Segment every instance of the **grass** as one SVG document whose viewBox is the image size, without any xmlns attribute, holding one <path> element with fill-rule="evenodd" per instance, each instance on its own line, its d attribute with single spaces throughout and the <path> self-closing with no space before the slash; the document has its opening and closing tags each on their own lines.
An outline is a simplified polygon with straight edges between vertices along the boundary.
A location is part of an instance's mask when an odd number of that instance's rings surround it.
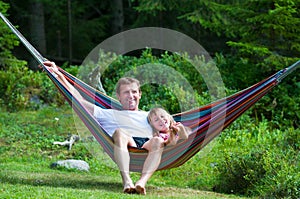
<svg viewBox="0 0 300 199">
<path fill-rule="evenodd" d="M 15 113 L 8 113 L 1 111 L 0 117 L 0 198 L 71 198 L 157 198 L 206 198 L 210 199 L 229 198 L 242 198 L 238 196 L 221 194 L 210 191 L 212 188 L 210 181 L 213 175 L 213 169 L 208 165 L 213 161 L 210 156 L 202 157 L 200 153 L 182 167 L 170 170 L 156 172 L 149 182 L 147 188 L 147 196 L 133 195 L 122 194 L 122 189 L 121 178 L 118 171 L 110 166 L 112 163 L 101 162 L 89 151 L 84 146 L 81 142 L 74 145 L 72 150 L 68 151 L 66 148 L 53 145 L 53 141 L 63 140 L 69 133 L 76 132 L 72 113 L 69 107 L 56 108 L 54 107 L 47 107 L 37 111 L 27 111 Z M 70 158 L 86 160 L 90 165 L 90 172 L 84 172 L 72 170 L 60 169 L 51 169 L 50 164 L 61 159 L 70 159 Z M 192 185 L 201 179 L 203 185 L 197 189 Z M 133 172 L 132 179 L 137 180 L 139 174 Z"/>
<path fill-rule="evenodd" d="M 106 175 L 104 173 L 96 175 L 91 172 L 84 172 L 50 169 L 46 162 L 38 163 L 39 162 L 23 161 L 6 161 L 5 163 L 1 161 L 0 171 L 1 169 L 0 178 L 1 185 L 0 192 L 0 198 L 80 198 L 144 198 L 144 196 L 134 195 L 127 195 L 120 192 L 122 187 L 119 176 L 115 173 Z M 214 198 L 241 198 L 231 195 L 225 195 L 211 192 L 167 186 L 160 187 L 155 186 L 150 183 L 147 190 L 148 193 L 147 198 Z"/>
</svg>

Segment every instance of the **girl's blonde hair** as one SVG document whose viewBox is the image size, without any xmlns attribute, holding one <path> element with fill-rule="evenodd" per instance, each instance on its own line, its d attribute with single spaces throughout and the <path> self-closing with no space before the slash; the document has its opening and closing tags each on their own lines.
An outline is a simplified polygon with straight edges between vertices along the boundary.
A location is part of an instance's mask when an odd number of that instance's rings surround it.
<svg viewBox="0 0 300 199">
<path fill-rule="evenodd" d="M 151 119 L 153 115 L 157 115 L 158 113 L 162 113 L 169 117 L 170 123 L 171 126 L 174 122 L 175 123 L 174 119 L 165 109 L 158 107 L 155 108 L 152 108 L 149 112 L 147 118 L 148 121 L 153 130 L 153 134 L 154 136 L 158 133 L 154 127 L 153 127 Z"/>
</svg>

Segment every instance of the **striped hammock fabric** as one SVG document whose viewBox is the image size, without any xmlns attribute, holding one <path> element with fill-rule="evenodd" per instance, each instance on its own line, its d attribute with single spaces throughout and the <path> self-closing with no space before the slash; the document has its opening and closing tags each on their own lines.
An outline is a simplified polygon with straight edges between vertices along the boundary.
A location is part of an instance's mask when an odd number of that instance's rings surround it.
<svg viewBox="0 0 300 199">
<path fill-rule="evenodd" d="M 187 140 L 181 141 L 176 146 L 169 146 L 165 147 L 158 170 L 170 169 L 182 165 L 192 157 L 217 136 L 228 126 L 243 113 L 247 110 L 261 98 L 265 95 L 285 77 L 300 66 L 300 60 L 289 67 L 281 70 L 275 74 L 250 87 L 235 94 L 202 107 L 173 115 L 175 120 L 181 122 L 186 126 L 191 128 L 192 132 Z M 74 110 L 109 156 L 114 160 L 113 151 L 113 143 L 112 139 L 95 119 L 52 74 L 45 68 L 49 77 L 54 83 L 70 104 Z M 121 110 L 121 106 L 118 101 L 96 90 L 60 68 L 59 70 L 63 73 L 65 77 L 81 94 L 85 98 L 99 107 L 106 109 L 112 108 Z M 134 148 L 130 148 L 130 170 L 138 172 L 142 170 L 143 163 L 147 155 L 147 151 L 142 149 Z"/>
</svg>

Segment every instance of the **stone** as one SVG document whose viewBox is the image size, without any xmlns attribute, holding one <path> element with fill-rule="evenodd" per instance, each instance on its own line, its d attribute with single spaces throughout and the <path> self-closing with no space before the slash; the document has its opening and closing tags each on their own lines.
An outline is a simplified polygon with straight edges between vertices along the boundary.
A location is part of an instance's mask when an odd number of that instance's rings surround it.
<svg viewBox="0 0 300 199">
<path fill-rule="evenodd" d="M 56 162 L 51 164 L 51 168 L 62 167 L 64 167 L 68 169 L 74 169 L 82 171 L 89 171 L 90 168 L 88 163 L 82 160 L 69 159 L 67 160 L 60 160 Z"/>
</svg>

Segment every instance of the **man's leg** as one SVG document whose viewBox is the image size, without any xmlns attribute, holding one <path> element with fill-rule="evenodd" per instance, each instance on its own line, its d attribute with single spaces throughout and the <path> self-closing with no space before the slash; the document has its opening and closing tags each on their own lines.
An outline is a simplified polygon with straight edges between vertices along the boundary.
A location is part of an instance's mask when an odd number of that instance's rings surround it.
<svg viewBox="0 0 300 199">
<path fill-rule="evenodd" d="M 118 166 L 119 167 L 122 178 L 124 188 L 123 192 L 129 193 L 133 191 L 135 187 L 134 186 L 132 180 L 131 180 L 129 171 L 130 157 L 128 149 L 128 145 L 132 146 L 136 146 L 135 142 L 134 141 L 131 137 L 127 135 L 126 131 L 117 128 L 113 135 L 114 145 L 114 157 L 115 161 Z"/>
<path fill-rule="evenodd" d="M 144 148 L 148 150 L 148 155 L 144 163 L 142 173 L 140 178 L 137 182 L 136 185 L 136 189 L 138 193 L 145 195 L 146 191 L 145 187 L 147 182 L 158 167 L 160 163 L 164 145 L 163 144 L 164 142 L 162 138 L 158 137 L 154 137 L 151 139 L 143 145 L 143 149 Z"/>
</svg>

